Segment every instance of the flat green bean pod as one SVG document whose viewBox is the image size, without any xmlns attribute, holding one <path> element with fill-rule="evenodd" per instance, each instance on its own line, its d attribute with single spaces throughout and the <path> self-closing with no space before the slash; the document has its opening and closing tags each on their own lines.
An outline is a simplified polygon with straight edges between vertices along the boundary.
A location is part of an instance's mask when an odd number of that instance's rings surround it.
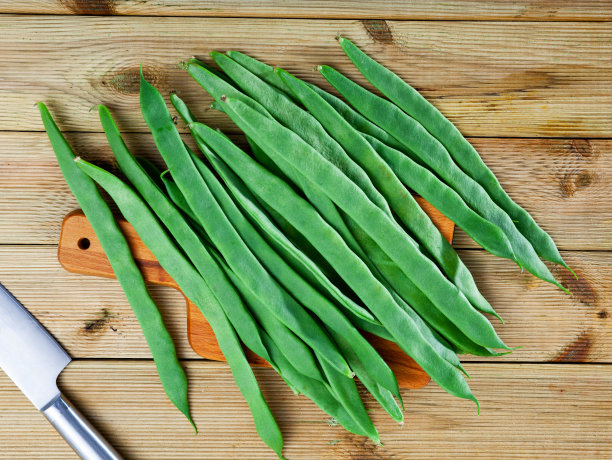
<svg viewBox="0 0 612 460">
<path fill-rule="evenodd" d="M 340 236 L 319 214 L 310 204 L 294 192 L 292 188 L 265 169 L 225 137 L 213 130 L 196 122 L 193 129 L 226 163 L 232 169 L 239 174 L 251 191 L 282 215 L 316 247 L 338 273 L 381 321 L 404 351 L 415 359 L 432 378 L 444 389 L 453 395 L 477 402 L 459 371 L 435 352 L 422 336 L 414 323 L 396 303 L 384 286 L 374 277 L 364 262 L 351 250 Z"/>
<path fill-rule="evenodd" d="M 304 81 L 307 85 L 328 103 L 350 124 L 359 131 L 370 135 L 390 146 L 399 149 L 405 148 L 402 144 L 386 132 L 354 110 L 347 104 L 339 98 L 311 83 Z M 295 99 L 295 96 L 276 73 L 273 67 L 238 51 L 227 51 L 227 55 L 248 70 L 273 87 L 291 97 Z"/>
<path fill-rule="evenodd" d="M 349 40 L 341 37 L 339 41 L 342 48 L 364 77 L 400 108 L 417 121 L 437 139 L 441 142 L 456 162 L 464 171 L 484 188 L 490 196 L 514 221 L 518 229 L 529 241 L 539 255 L 545 259 L 565 267 L 574 273 L 563 260 L 553 240 L 544 230 L 540 228 L 528 212 L 513 201 L 501 186 L 495 175 L 486 165 L 476 150 L 444 115 L 418 92 L 394 73 L 368 56 Z"/>
<path fill-rule="evenodd" d="M 331 392 L 328 385 L 300 374 L 283 355 L 279 347 L 264 330 L 261 334 L 267 348 L 274 361 L 278 366 L 281 374 L 285 380 L 290 382 L 303 394 L 317 404 L 318 407 L 335 419 L 348 431 L 358 435 L 367 436 L 367 434 L 353 419 L 342 405 Z"/>
<path fill-rule="evenodd" d="M 342 216 L 331 200 L 317 187 L 305 178 L 289 164 L 281 159 L 276 160 L 282 166 L 283 174 L 289 177 L 293 184 L 301 189 L 309 200 L 321 214 L 343 237 L 348 243 L 351 248 L 359 254 L 360 248 L 348 229 Z M 189 71 L 196 81 L 218 102 L 221 97 L 232 94 L 255 107 L 261 107 L 260 103 L 241 93 L 236 96 L 236 90 L 232 88 L 231 93 L 225 93 L 226 86 L 224 81 L 219 81 L 217 76 L 203 69 L 194 68 Z M 265 96 L 271 98 L 271 102 L 266 106 L 275 109 L 277 102 L 289 108 L 295 116 L 301 117 L 306 124 L 306 128 L 311 127 L 316 130 L 323 131 L 318 133 L 327 136 L 319 123 L 292 103 L 289 99 L 263 84 L 261 88 Z M 172 102 L 184 119 L 189 116 L 188 111 L 184 110 L 184 104 L 176 96 Z M 241 71 L 242 76 L 248 78 L 257 78 L 253 75 L 249 76 L 247 71 L 234 62 L 233 70 Z M 220 54 L 221 58 L 217 57 L 228 68 L 234 61 Z M 353 172 L 355 177 L 361 177 L 366 174 L 357 170 L 349 165 L 349 170 Z M 329 146 L 334 154 L 340 153 L 333 146 Z M 261 112 L 267 114 L 269 113 L 263 106 Z M 288 117 L 289 122 L 295 122 L 294 117 Z M 304 130 L 299 123 L 293 126 Z M 275 110 L 276 114 L 285 112 Z M 341 155 L 346 156 L 342 151 Z M 219 110 L 223 111 L 222 106 Z"/>
<path fill-rule="evenodd" d="M 155 362 L 160 379 L 167 395 L 172 402 L 186 417 L 193 424 L 190 414 L 188 400 L 188 386 L 185 374 L 178 360 L 173 341 L 164 324 L 160 313 L 148 292 L 142 276 L 134 260 L 130 249 L 109 208 L 94 183 L 74 162 L 75 156 L 71 148 L 53 120 L 47 108 L 42 102 L 38 104 L 44 126 L 47 132 L 61 170 L 67 183 L 90 223 L 138 320 Z"/>
<path fill-rule="evenodd" d="M 277 68 L 277 71 L 285 83 L 312 114 L 370 176 L 402 223 L 421 243 L 446 274 L 472 303 L 480 309 L 492 312 L 492 308 L 479 291 L 471 274 L 456 252 L 391 169 L 366 140 L 339 115 L 327 102 L 300 80 Z M 514 255 L 509 242 L 501 229 L 480 218 L 485 224 L 487 248 L 490 252 L 513 260 Z M 446 197 L 440 197 L 440 201 Z"/>
<path fill-rule="evenodd" d="M 292 363 L 293 367 L 304 375 L 310 378 L 324 382 L 326 382 L 317 364 L 317 361 L 311 349 L 289 329 L 274 316 L 251 291 L 247 288 L 239 277 L 233 273 L 227 264 L 222 265 L 226 273 L 241 294 L 251 311 L 259 323 L 268 333 L 275 342 L 282 345 L 281 351 L 287 360 Z"/>
<path fill-rule="evenodd" d="M 369 312 L 346 296 L 338 287 L 334 285 L 313 261 L 295 246 L 271 221 L 264 211 L 260 209 L 254 196 L 242 185 L 240 181 L 226 165 L 210 152 L 199 136 L 194 132 L 194 137 L 201 151 L 205 153 L 218 174 L 222 176 L 227 185 L 232 191 L 234 198 L 249 215 L 264 234 L 268 236 L 270 242 L 296 270 L 312 284 L 317 285 L 344 308 L 368 322 L 380 324 Z M 195 120 L 184 103 L 175 95 L 172 100 L 175 107 L 188 124 L 195 122 Z"/>
<path fill-rule="evenodd" d="M 227 317 L 212 292 L 197 271 L 174 244 L 146 204 L 133 190 L 113 175 L 82 160 L 77 160 L 78 167 L 100 185 L 112 198 L 125 218 L 130 222 L 144 243 L 154 255 L 160 264 L 177 283 L 186 296 L 198 306 L 212 327 L 222 352 L 226 358 L 238 387 L 248 403 L 254 418 L 256 429 L 262 440 L 280 456 L 283 444 L 281 432 L 261 393 L 251 368 L 245 356 L 238 338 Z"/>
<path fill-rule="evenodd" d="M 365 339 L 342 313 L 327 299 L 292 269 L 290 265 L 271 248 L 241 212 L 214 175 L 199 158 L 193 157 L 194 161 L 205 181 L 226 215 L 245 242 L 268 270 L 303 306 L 325 321 L 326 326 L 341 334 L 352 343 L 353 348 L 362 356 L 367 364 L 370 374 L 384 387 L 400 398 L 399 388 L 394 374 L 370 343 Z M 204 146 L 204 152 L 210 158 L 215 158 L 214 154 Z"/>
<path fill-rule="evenodd" d="M 219 67 L 247 94 L 264 106 L 272 116 L 310 144 L 326 158 L 338 166 L 343 172 L 348 177 L 363 190 L 370 200 L 391 216 L 391 212 L 387 203 L 380 193 L 374 186 L 366 173 L 352 160 L 335 140 L 330 137 L 318 121 L 307 112 L 298 107 L 292 100 L 272 87 L 236 62 L 224 54 L 212 52 L 211 55 Z M 226 93 L 226 97 L 232 97 Z"/>
<path fill-rule="evenodd" d="M 320 66 L 319 70 L 323 75 L 355 108 L 372 121 L 390 133 L 424 161 L 476 211 L 503 230 L 511 243 L 517 262 L 523 266 L 534 275 L 565 290 L 555 279 L 529 242 L 518 230 L 508 215 L 493 201 L 482 187 L 456 165 L 442 144 L 430 134 L 416 121 L 390 102 L 368 91 L 350 80 L 329 66 Z"/>
<path fill-rule="evenodd" d="M 405 232 L 379 208 L 374 205 L 356 185 L 331 163 L 324 158 L 298 136 L 288 129 L 264 116 L 237 100 L 225 98 L 225 111 L 242 130 L 263 145 L 270 156 L 274 159 L 279 156 L 283 156 L 326 192 L 330 198 L 376 241 L 381 248 L 423 292 L 450 319 L 473 340 L 480 345 L 495 348 L 508 348 L 499 338 L 489 321 L 471 305 L 459 289 L 441 273 L 437 266 L 414 246 Z"/>
<path fill-rule="evenodd" d="M 200 239 L 181 214 L 153 181 L 128 150 L 115 123 L 108 109 L 102 105 L 97 108 L 107 138 L 121 170 L 167 228 L 209 286 L 239 335 L 247 347 L 265 359 L 268 359 L 267 352 L 259 336 L 256 322 L 245 307 L 236 291 Z"/>
<path fill-rule="evenodd" d="M 332 392 L 359 426 L 365 431 L 370 439 L 378 445 L 380 442 L 379 434 L 366 411 L 354 380 L 339 373 L 323 360 L 319 360 L 329 383 Z"/>
<path fill-rule="evenodd" d="M 172 176 L 198 220 L 213 243 L 221 253 L 233 271 L 242 279 L 245 284 L 272 312 L 277 318 L 342 373 L 351 376 L 352 372 L 334 344 L 301 306 L 295 302 L 267 271 L 240 237 L 219 206 L 200 174 L 184 144 L 173 122 L 170 114 L 160 93 L 146 81 L 141 72 L 141 82 L 140 97 L 143 116 L 152 133 L 156 146 L 169 168 Z M 268 117 L 255 109 L 251 109 L 267 119 Z"/>
</svg>

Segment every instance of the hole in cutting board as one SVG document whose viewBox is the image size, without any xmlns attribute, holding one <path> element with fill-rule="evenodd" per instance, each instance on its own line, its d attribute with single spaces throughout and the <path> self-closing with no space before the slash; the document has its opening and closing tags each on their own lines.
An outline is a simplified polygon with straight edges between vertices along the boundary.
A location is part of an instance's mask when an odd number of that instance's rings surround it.
<svg viewBox="0 0 612 460">
<path fill-rule="evenodd" d="M 87 250 L 90 246 L 91 243 L 89 239 L 87 238 L 81 238 L 77 241 L 77 245 L 79 249 L 83 250 Z"/>
</svg>

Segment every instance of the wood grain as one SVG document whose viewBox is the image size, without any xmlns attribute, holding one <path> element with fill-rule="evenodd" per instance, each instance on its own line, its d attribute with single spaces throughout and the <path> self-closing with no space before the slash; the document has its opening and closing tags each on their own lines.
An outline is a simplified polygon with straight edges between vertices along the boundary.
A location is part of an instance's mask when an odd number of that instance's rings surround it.
<svg viewBox="0 0 612 460">
<path fill-rule="evenodd" d="M 612 19 L 612 3 L 608 1 L 568 1 L 561 0 L 545 1 L 530 0 L 519 2 L 508 0 L 498 0 L 494 2 L 482 0 L 427 1 L 423 0 L 400 1 L 396 0 L 370 0 L 366 2 L 355 0 L 347 0 L 332 2 L 321 0 L 298 1 L 294 0 L 280 2 L 273 0 L 246 1 L 242 0 L 218 0 L 212 1 L 190 0 L 59 0 L 20 0 L 0 5 L 0 12 L 11 13 L 46 14 L 103 15 L 180 16 L 227 17 L 247 17 L 379 19 L 493 20 L 491 19 L 552 21 L 573 20 L 602 21 Z"/>
<path fill-rule="evenodd" d="M 67 271 L 84 275 L 115 278 L 115 274 L 93 229 L 81 209 L 68 214 L 63 221 L 57 259 Z M 395 373 L 400 388 L 421 388 L 429 382 L 430 378 L 411 357 L 407 356 L 395 343 L 367 334 L 368 339 Z M 133 227 L 125 220 L 119 219 L 118 224 L 125 237 L 134 258 L 142 273 L 144 280 L 151 284 L 171 287 L 180 290 L 179 286 L 161 266 L 153 254 L 142 241 Z M 226 360 L 218 344 L 212 328 L 198 307 L 185 297 L 187 308 L 187 328 L 188 340 L 193 350 L 199 355 L 207 359 L 222 361 Z M 437 216 L 431 219 L 446 238 L 451 242 L 454 225 L 425 202 L 429 210 L 428 214 Z M 271 367 L 266 360 L 247 349 L 246 354 L 248 361 L 254 365 Z M 419 198 L 421 205 L 423 200 Z"/>
<path fill-rule="evenodd" d="M 573 290 L 571 296 L 526 274 L 521 274 L 515 264 L 475 250 L 461 250 L 459 254 L 471 270 L 482 292 L 507 323 L 503 325 L 493 322 L 501 338 L 511 346 L 524 346 L 509 356 L 492 359 L 496 362 L 522 361 L 527 362 L 612 362 L 612 252 L 564 252 L 563 256 L 578 273 L 581 280 L 575 281 L 568 273 L 558 271 L 559 278 Z M 146 358 L 150 356 L 138 324 L 117 282 L 113 280 L 68 273 L 60 266 L 54 246 L 0 245 L 0 281 L 50 330 L 74 358 Z M 185 300 L 174 289 L 152 286 L 151 291 L 176 342 L 179 354 L 183 358 L 197 357 L 187 341 Z"/>
<path fill-rule="evenodd" d="M 550 233 L 559 247 L 566 250 L 597 249 L 612 250 L 612 202 L 609 198 L 609 191 L 612 187 L 612 140 L 504 139 L 470 139 L 512 197 L 529 211 L 540 225 Z M 63 217 L 78 206 L 62 177 L 46 135 L 41 133 L 0 132 L 0 244 L 57 244 Z M 85 158 L 100 165 L 114 170 L 112 153 L 103 134 L 93 133 L 68 133 L 67 137 L 77 152 Z M 130 133 L 125 135 L 125 140 L 133 153 L 147 157 L 163 166 L 149 134 Z M 476 247 L 472 240 L 458 229 L 453 242 L 456 247 Z"/>
<path fill-rule="evenodd" d="M 567 365 L 467 364 L 467 369 L 473 378 L 470 384 L 483 407 L 479 417 L 472 403 L 454 398 L 432 384 L 421 390 L 404 391 L 406 424 L 400 428 L 367 396 L 366 403 L 379 430 L 384 447 L 378 447 L 331 424 L 328 416 L 304 397 L 295 397 L 273 371 L 257 368 L 256 375 L 285 436 L 285 457 L 294 459 L 485 458 L 521 459 L 530 458 L 611 458 L 612 448 L 609 439 L 612 427 L 612 366 L 594 365 Z M 170 404 L 158 381 L 152 361 L 106 361 L 74 362 L 60 375 L 59 384 L 69 397 L 119 450 L 128 459 L 208 458 L 213 459 L 242 458 L 275 458 L 256 435 L 248 408 L 236 387 L 226 364 L 210 362 L 185 362 L 190 382 L 190 403 L 200 434 L 196 436 L 184 417 Z M 59 436 L 5 376 L 0 374 L 0 458 L 15 459 L 76 459 Z"/>
<path fill-rule="evenodd" d="M 145 129 L 138 105 L 138 67 L 143 62 L 145 76 L 166 94 L 175 89 L 202 116 L 210 100 L 185 71 L 180 69 L 179 62 L 193 55 L 205 58 L 210 50 L 238 49 L 318 83 L 322 80 L 312 69 L 315 64 L 329 63 L 359 82 L 363 81 L 334 40 L 337 33 L 348 37 L 416 87 L 468 136 L 539 137 L 612 137 L 612 94 L 609 90 L 612 79 L 612 30 L 608 23 L 573 22 L 565 23 L 390 21 L 380 24 L 350 20 L 306 20 L 178 18 L 115 17 L 19 16 L 3 15 L 0 19 L 0 75 L 3 109 L 0 113 L 0 130 L 42 130 L 42 125 L 34 104 L 39 101 L 47 101 L 65 129 L 71 131 L 100 131 L 96 113 L 88 111 L 94 104 L 105 103 L 117 109 L 122 128 L 137 131 Z M 224 129 L 233 129 L 225 117 L 211 112 L 205 118 Z"/>
</svg>

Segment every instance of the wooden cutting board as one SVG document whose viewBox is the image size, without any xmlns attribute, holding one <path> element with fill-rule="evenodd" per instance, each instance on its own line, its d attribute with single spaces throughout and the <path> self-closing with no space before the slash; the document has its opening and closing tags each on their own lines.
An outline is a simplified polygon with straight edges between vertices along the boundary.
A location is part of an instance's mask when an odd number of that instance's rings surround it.
<svg viewBox="0 0 612 460">
<path fill-rule="evenodd" d="M 80 209 L 68 214 L 63 221 L 58 249 L 58 258 L 60 263 L 67 271 L 87 275 L 115 278 L 114 273 L 91 226 Z M 394 343 L 369 334 L 363 333 L 374 346 L 396 374 L 400 387 L 412 389 L 421 388 L 429 382 L 430 378 L 421 368 Z M 129 223 L 122 219 L 118 219 L 118 223 L 127 240 L 136 261 L 147 283 L 169 286 L 180 290 L 175 282 L 160 265 Z M 187 305 L 187 330 L 189 342 L 196 353 L 205 358 L 220 361 L 225 360 L 219 348 L 212 329 L 195 304 L 186 299 Z M 452 242 L 455 224 L 420 197 L 415 197 L 447 240 Z M 248 350 L 245 350 L 250 363 L 260 366 L 270 366 L 266 361 Z"/>
</svg>

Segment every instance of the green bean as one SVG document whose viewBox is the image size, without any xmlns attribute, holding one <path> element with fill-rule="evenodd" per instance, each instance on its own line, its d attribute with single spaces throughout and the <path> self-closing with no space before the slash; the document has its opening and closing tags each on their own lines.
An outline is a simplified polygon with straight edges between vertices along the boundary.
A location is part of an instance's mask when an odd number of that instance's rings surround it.
<svg viewBox="0 0 612 460">
<path fill-rule="evenodd" d="M 379 208 L 369 201 L 363 192 L 331 163 L 327 161 L 298 136 L 278 123 L 263 116 L 238 100 L 225 98 L 225 111 L 243 131 L 265 146 L 267 152 L 273 159 L 282 155 L 324 190 L 333 201 L 361 226 L 402 270 L 432 301 L 450 319 L 473 340 L 480 345 L 498 348 L 508 348 L 499 338 L 489 321 L 471 305 L 464 295 L 439 271 L 438 267 L 412 244 L 404 231 Z M 280 146 L 292 146 L 288 148 Z"/>
<path fill-rule="evenodd" d="M 450 187 L 440 180 L 430 171 L 399 151 L 386 145 L 375 138 L 366 134 L 362 133 L 363 137 L 392 169 L 406 186 L 422 196 L 463 230 L 485 249 L 495 255 L 515 260 L 511 245 L 506 236 L 497 225 L 493 224 L 485 219 L 468 207 L 460 196 Z M 496 252 L 495 246 L 503 246 L 508 248 Z"/>
<path fill-rule="evenodd" d="M 217 72 L 213 72 L 207 68 L 201 66 L 195 62 L 190 62 L 187 69 L 192 77 L 209 93 L 215 97 L 216 94 L 230 95 L 236 98 L 240 98 L 254 109 L 259 111 L 263 114 L 270 116 L 269 112 L 260 104 L 256 101 L 246 96 L 232 84 L 225 80 L 228 78 L 226 76 L 220 77 Z"/>
<path fill-rule="evenodd" d="M 223 136 L 208 127 L 195 123 L 194 130 L 234 171 L 238 171 L 246 185 L 260 198 L 280 213 L 312 243 L 326 258 L 338 273 L 381 321 L 404 351 L 415 359 L 423 368 L 443 389 L 456 396 L 476 401 L 467 384 L 457 369 L 438 355 L 423 338 L 413 321 L 397 305 L 387 290 L 372 274 L 365 263 L 351 250 L 340 236 L 318 213 L 310 204 L 299 196 L 285 183 L 269 172 Z"/>
<path fill-rule="evenodd" d="M 278 230 L 265 213 L 256 203 L 256 198 L 240 184 L 239 180 L 217 157 L 213 155 L 197 135 L 194 135 L 196 142 L 203 153 L 207 154 L 208 159 L 222 177 L 231 190 L 235 198 L 269 239 L 270 242 L 297 271 L 311 283 L 317 285 L 340 304 L 344 309 L 352 312 L 366 321 L 379 324 L 371 314 L 346 296 L 335 286 L 312 260 L 299 250 L 292 243 L 282 232 Z M 181 115 L 188 124 L 195 122 L 195 120 L 184 103 L 178 97 L 174 97 L 173 103 Z M 288 225 L 289 223 L 279 216 Z M 211 129 L 205 126 L 204 129 Z"/>
<path fill-rule="evenodd" d="M 427 132 L 419 123 L 388 101 L 371 93 L 328 66 L 320 66 L 320 72 L 358 111 L 390 133 L 428 164 L 450 186 L 476 211 L 503 230 L 511 243 L 517 262 L 536 276 L 565 290 L 554 278 L 546 266 L 539 258 L 533 247 L 517 229 L 508 215 L 494 203 L 483 188 L 456 165 L 442 144 Z"/>
<path fill-rule="evenodd" d="M 247 94 L 264 106 L 273 117 L 296 133 L 327 159 L 337 165 L 356 184 L 363 190 L 370 200 L 391 216 L 391 212 L 383 196 L 378 192 L 365 172 L 348 156 L 337 142 L 329 136 L 319 122 L 307 112 L 298 107 L 291 99 L 276 90 L 230 58 L 220 53 L 212 52 L 211 55 L 219 67 Z"/>
<path fill-rule="evenodd" d="M 398 141 L 376 125 L 368 120 L 339 98 L 333 95 L 313 84 L 305 81 L 305 83 L 328 103 L 349 123 L 356 129 L 362 133 L 366 133 L 374 137 L 392 147 L 400 149 L 405 148 Z M 276 73 L 274 68 L 243 53 L 235 51 L 227 51 L 227 55 L 245 68 L 270 85 L 278 90 L 283 92 L 290 97 L 295 98 L 295 96 Z"/>
<path fill-rule="evenodd" d="M 338 210 L 328 197 L 313 184 L 296 171 L 288 164 L 279 159 L 285 174 L 290 178 L 294 185 L 300 188 L 309 200 L 321 214 L 343 237 L 354 251 L 359 251 L 359 246 L 351 234 Z M 223 82 L 219 82 L 217 77 L 211 73 L 195 68 L 189 70 L 193 78 L 218 101 L 225 95 Z M 268 91 L 263 94 L 271 96 L 274 102 L 282 102 L 290 108 L 300 110 L 293 115 L 298 116 L 303 112 L 286 98 L 273 91 Z M 184 119 L 189 116 L 184 109 L 184 103 L 175 96 L 173 103 Z M 242 94 L 235 96 L 244 100 L 248 100 L 250 104 L 257 107 L 259 103 Z M 304 119 L 315 127 L 323 128 L 309 115 Z M 269 104 L 268 107 L 274 107 L 274 104 Z M 267 110 L 262 107 L 263 111 L 267 114 Z M 264 90 L 269 89 L 263 86 Z"/>
<path fill-rule="evenodd" d="M 165 326 L 160 313 L 148 292 L 140 271 L 134 261 L 131 251 L 108 206 L 100 194 L 95 184 L 74 162 L 75 155 L 53 120 L 47 108 L 42 102 L 38 104 L 44 126 L 47 132 L 61 170 L 67 183 L 90 223 L 133 310 L 140 325 L 155 362 L 159 376 L 167 396 L 172 402 L 187 418 L 194 427 L 190 414 L 187 395 L 188 389 L 186 376 L 178 360 L 172 339 Z"/>
<path fill-rule="evenodd" d="M 264 330 L 261 334 L 265 344 L 268 349 L 273 361 L 277 364 L 284 379 L 291 382 L 300 392 L 317 404 L 318 407 L 335 419 L 347 430 L 355 434 L 367 436 L 367 434 L 353 419 L 330 391 L 329 386 L 319 381 L 310 378 L 299 373 L 283 355 L 279 347 Z"/>
<path fill-rule="evenodd" d="M 365 54 L 348 39 L 339 38 L 339 43 L 349 58 L 366 78 L 387 97 L 410 116 L 416 120 L 438 140 L 447 150 L 455 161 L 467 174 L 484 188 L 496 204 L 512 218 L 518 229 L 529 241 L 540 256 L 548 260 L 565 267 L 574 273 L 565 263 L 551 237 L 541 229 L 527 211 L 514 202 L 504 190 L 494 174 L 485 164 L 476 150 L 447 118 L 418 92 L 394 73 Z"/>
<path fill-rule="evenodd" d="M 277 69 L 278 73 L 286 84 L 310 112 L 369 175 L 400 220 L 417 238 L 446 274 L 473 305 L 483 306 L 478 309 L 485 309 L 489 312 L 493 309 L 479 291 L 471 274 L 450 244 L 444 237 L 391 169 L 366 140 L 341 117 L 329 104 L 302 82 L 285 71 Z M 514 257 L 510 244 L 502 231 L 497 227 L 480 218 L 481 223 L 487 224 L 484 229 L 486 237 L 482 241 L 485 248 L 494 254 L 513 259 Z M 440 202 L 446 196 L 440 196 Z"/>
<path fill-rule="evenodd" d="M 240 211 L 214 175 L 196 156 L 193 160 L 205 181 L 226 215 L 245 242 L 268 270 L 303 306 L 325 321 L 326 326 L 347 338 L 351 342 L 353 347 L 368 364 L 370 374 L 385 387 L 399 397 L 399 388 L 394 374 L 377 352 L 338 309 L 290 267 L 291 266 L 271 248 Z M 214 154 L 204 147 L 209 159 L 214 158 Z"/>
<path fill-rule="evenodd" d="M 220 208 L 197 169 L 183 143 L 161 94 L 145 80 L 141 72 L 141 108 L 145 121 L 151 130 L 156 145 L 169 168 L 174 180 L 191 208 L 213 243 L 221 253 L 232 269 L 272 312 L 275 316 L 342 373 L 352 375 L 351 370 L 335 346 L 303 308 L 288 302 L 290 298 L 261 264 L 240 237 Z M 252 109 L 263 117 L 268 118 L 263 114 Z"/>
<path fill-rule="evenodd" d="M 379 384 L 370 376 L 365 367 L 362 360 L 355 352 L 349 342 L 339 334 L 328 328 L 328 331 L 337 344 L 349 364 L 354 371 L 357 377 L 365 387 L 393 419 L 403 425 L 404 419 L 402 411 L 395 400 L 391 392 Z"/>
<path fill-rule="evenodd" d="M 113 175 L 82 160 L 77 160 L 78 166 L 107 192 L 115 202 L 123 215 L 132 225 L 144 243 L 154 255 L 160 264 L 177 283 L 182 291 L 201 310 L 213 329 L 221 350 L 226 358 L 238 387 L 247 401 L 253 414 L 256 429 L 262 440 L 280 456 L 282 448 L 282 436 L 274 418 L 265 401 L 236 334 L 223 310 L 212 292 L 197 271 L 174 244 L 146 204 L 133 190 Z"/>
<path fill-rule="evenodd" d="M 366 411 L 353 378 L 349 378 L 339 373 L 323 360 L 320 360 L 324 372 L 329 382 L 331 390 L 357 424 L 361 427 L 370 439 L 378 445 L 380 442 L 379 435 L 370 418 Z"/>
<path fill-rule="evenodd" d="M 325 381 L 318 366 L 314 355 L 309 347 L 273 315 L 269 311 L 255 295 L 248 289 L 237 275 L 233 273 L 227 264 L 222 265 L 226 273 L 241 294 L 253 314 L 261 325 L 276 342 L 282 345 L 281 351 L 284 355 L 300 373 L 316 380 Z"/>
<path fill-rule="evenodd" d="M 121 170 L 146 201 L 158 217 L 162 221 L 198 271 L 205 280 L 225 312 L 240 337 L 248 348 L 265 359 L 269 358 L 259 335 L 255 321 L 246 308 L 235 290 L 202 242 L 180 213 L 149 176 L 128 150 L 115 123 L 108 109 L 101 105 L 98 109 L 101 122 L 109 143 Z"/>
<path fill-rule="evenodd" d="M 355 326 L 366 331 L 390 341 L 394 341 L 392 335 L 365 309 L 346 296 L 322 274 L 316 264 L 294 247 L 274 225 L 265 214 L 255 203 L 255 199 L 241 182 L 223 162 L 212 157 L 212 162 L 217 172 L 223 178 L 235 199 L 258 226 L 263 233 L 268 232 L 271 237 L 268 241 L 272 244 L 282 257 L 289 262 L 294 261 L 293 265 L 296 270 L 312 283 L 318 286 L 330 295 Z M 195 220 L 195 217 L 185 201 L 177 186 L 164 175 L 163 179 L 169 195 L 176 205 Z M 278 240 L 278 245 L 274 245 L 274 238 Z M 200 225 L 194 222 L 195 227 Z"/>
<path fill-rule="evenodd" d="M 136 160 L 144 170 L 160 189 L 164 186 L 161 178 L 161 172 L 151 161 L 146 158 L 142 157 L 136 157 Z"/>
</svg>

